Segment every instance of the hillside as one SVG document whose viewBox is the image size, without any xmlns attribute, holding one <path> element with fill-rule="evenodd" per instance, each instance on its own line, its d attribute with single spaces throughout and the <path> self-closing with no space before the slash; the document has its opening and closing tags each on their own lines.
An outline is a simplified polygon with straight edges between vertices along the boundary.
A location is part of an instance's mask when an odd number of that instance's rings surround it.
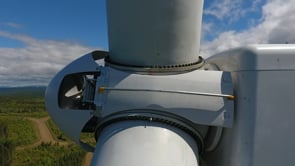
<svg viewBox="0 0 295 166">
<path fill-rule="evenodd" d="M 29 86 L 27 87 L 0 87 L 0 96 L 10 96 L 27 97 L 44 97 L 44 95 L 46 88 L 45 86 Z"/>
</svg>

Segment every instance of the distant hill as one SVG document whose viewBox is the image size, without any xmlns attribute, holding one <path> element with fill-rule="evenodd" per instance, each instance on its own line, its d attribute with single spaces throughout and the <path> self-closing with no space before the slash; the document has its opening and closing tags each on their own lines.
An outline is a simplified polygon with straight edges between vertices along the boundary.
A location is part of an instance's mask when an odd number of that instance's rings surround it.
<svg viewBox="0 0 295 166">
<path fill-rule="evenodd" d="M 45 86 L 29 86 L 27 87 L 0 87 L 0 96 L 16 96 L 23 97 L 21 96 L 30 97 L 44 97 L 45 92 L 46 88 Z"/>
</svg>

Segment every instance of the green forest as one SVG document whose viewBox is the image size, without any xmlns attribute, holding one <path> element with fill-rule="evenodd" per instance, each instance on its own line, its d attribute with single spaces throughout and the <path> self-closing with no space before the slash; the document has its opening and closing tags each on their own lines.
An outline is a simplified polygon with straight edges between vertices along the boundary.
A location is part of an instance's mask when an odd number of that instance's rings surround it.
<svg viewBox="0 0 295 166">
<path fill-rule="evenodd" d="M 3 166 L 40 166 L 38 165 L 47 166 L 78 166 L 85 165 L 85 157 L 87 152 L 85 151 L 73 142 L 61 131 L 58 128 L 48 115 L 45 109 L 43 95 L 44 91 L 39 91 L 32 93 L 29 91 L 25 91 L 13 92 L 5 91 L 5 94 L 0 88 L 0 165 Z M 38 123 L 44 123 L 52 138 L 43 138 L 39 131 Z M 96 144 L 92 134 L 85 134 L 81 137 L 92 144 Z M 47 142 L 43 141 L 47 139 Z"/>
</svg>

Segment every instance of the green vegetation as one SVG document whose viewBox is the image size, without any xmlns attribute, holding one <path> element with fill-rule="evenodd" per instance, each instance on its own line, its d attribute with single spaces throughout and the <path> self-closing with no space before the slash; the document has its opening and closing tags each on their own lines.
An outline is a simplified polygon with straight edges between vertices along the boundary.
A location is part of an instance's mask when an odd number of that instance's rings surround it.
<svg viewBox="0 0 295 166">
<path fill-rule="evenodd" d="M 15 97 L 11 96 L 0 96 L 0 113 L 1 115 L 5 114 L 14 115 L 21 113 L 23 113 L 22 115 L 33 117 L 43 117 L 48 115 L 46 111 L 45 112 L 44 99 L 40 97 L 18 97 L 20 96 Z"/>
<path fill-rule="evenodd" d="M 19 115 L 21 112 L 23 116 L 36 117 L 43 117 L 48 115 L 46 111 L 45 112 L 44 98 L 44 94 L 45 88 L 43 87 L 24 87 L 20 88 L 0 88 L 0 115 Z"/>
<path fill-rule="evenodd" d="M 33 143 L 37 140 L 37 137 L 32 122 L 27 119 L 24 118 L 19 116 L 0 116 L 0 122 L 3 123 L 7 124 L 8 130 L 7 139 L 13 142 L 16 146 L 32 144 Z"/>
<path fill-rule="evenodd" d="M 0 122 L 0 139 L 7 139 L 8 137 L 8 127 L 6 123 L 1 121 Z"/>
<path fill-rule="evenodd" d="M 12 163 L 12 159 L 14 151 L 14 145 L 12 141 L 6 139 L 0 138 L 0 165 L 3 166 L 10 165 Z"/>
<path fill-rule="evenodd" d="M 94 133 L 81 133 L 80 136 L 80 140 L 83 142 L 93 146 L 94 148 L 96 146 L 96 142 L 95 138 Z"/>
<path fill-rule="evenodd" d="M 65 146 L 52 145 L 49 143 L 43 143 L 37 147 L 34 148 L 16 152 L 16 153 L 15 157 L 13 161 L 13 165 L 26 166 L 41 166 L 39 165 L 46 166 L 80 166 L 86 153 L 85 151 L 80 148 L 76 145 L 72 144 Z"/>
<path fill-rule="evenodd" d="M 34 112 L 30 113 L 26 112 L 22 113 L 16 113 L 12 112 L 8 113 L 0 113 L 0 116 L 13 116 L 11 117 L 17 116 L 28 117 L 37 118 L 41 118 L 49 116 L 47 115 L 49 114 L 45 111 L 41 111 L 43 112 Z"/>
<path fill-rule="evenodd" d="M 56 140 L 49 143 L 40 143 L 40 138 L 38 138 L 38 129 L 32 119 L 37 119 L 49 116 L 45 110 L 43 94 L 44 96 L 44 87 L 42 88 L 0 88 L 0 165 L 7 166 L 11 165 L 24 166 L 35 166 L 39 165 L 50 166 L 68 166 L 66 165 L 76 166 L 81 165 L 86 152 L 67 138 L 64 133 L 60 131 L 51 119 L 47 120 L 47 125 L 55 139 Z M 91 140 L 86 135 L 82 137 L 87 140 Z M 93 138 L 92 134 L 90 138 Z"/>
<path fill-rule="evenodd" d="M 14 145 L 12 141 L 8 140 L 8 127 L 6 123 L 2 122 L 0 122 L 0 165 L 6 166 L 4 165 L 10 165 L 12 161 L 12 157 L 14 150 Z"/>
<path fill-rule="evenodd" d="M 0 96 L 4 96 L 19 97 L 36 97 L 43 98 L 44 96 L 46 87 L 42 86 L 37 87 L 29 86 L 27 87 L 0 87 Z"/>
<path fill-rule="evenodd" d="M 47 121 L 47 125 L 50 130 L 52 134 L 55 139 L 55 140 L 62 141 L 69 141 L 70 139 L 60 130 L 52 120 L 53 119 L 50 119 Z"/>
<path fill-rule="evenodd" d="M 50 130 L 52 134 L 55 139 L 55 140 L 60 141 L 71 141 L 55 124 L 50 118 L 47 122 L 47 125 Z M 81 133 L 80 138 L 82 142 L 87 143 L 90 145 L 94 146 L 95 148 L 96 142 L 96 141 L 93 133 Z"/>
</svg>

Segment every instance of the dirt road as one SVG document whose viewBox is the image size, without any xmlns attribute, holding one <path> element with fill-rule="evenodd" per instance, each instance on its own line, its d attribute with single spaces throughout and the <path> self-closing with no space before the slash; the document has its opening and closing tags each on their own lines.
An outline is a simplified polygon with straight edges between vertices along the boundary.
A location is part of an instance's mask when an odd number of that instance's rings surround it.
<svg viewBox="0 0 295 166">
<path fill-rule="evenodd" d="M 93 153 L 91 152 L 87 152 L 84 158 L 82 166 L 90 166 L 91 161 L 93 156 Z"/>
<path fill-rule="evenodd" d="M 46 124 L 46 121 L 49 120 L 49 117 L 45 117 L 45 118 L 38 119 L 32 118 L 27 118 L 30 120 L 35 124 L 34 126 L 36 127 L 38 132 L 37 132 L 39 136 L 40 141 L 41 141 L 45 143 L 55 142 L 55 141 L 51 133 Z"/>
<path fill-rule="evenodd" d="M 38 137 L 38 141 L 37 141 L 34 143 L 29 145 L 21 146 L 16 147 L 16 150 L 22 150 L 39 146 L 42 142 L 45 143 L 51 143 L 53 144 L 58 143 L 59 146 L 64 146 L 68 145 L 68 142 L 56 141 L 52 135 L 47 125 L 46 126 L 46 121 L 50 119 L 50 117 L 41 118 L 39 119 L 35 118 L 27 117 L 27 119 L 33 122 L 35 131 L 36 131 Z M 93 153 L 89 152 L 85 155 L 82 166 L 89 166 L 92 158 Z"/>
<path fill-rule="evenodd" d="M 39 145 L 43 142 L 44 143 L 50 143 L 54 144 L 57 143 L 60 145 L 69 145 L 67 144 L 69 143 L 65 142 L 56 141 L 52 135 L 46 124 L 46 121 L 50 119 L 50 117 L 41 118 L 41 119 L 34 118 L 28 117 L 27 119 L 33 122 L 34 126 L 36 132 L 39 140 L 34 143 L 29 145 L 21 146 L 16 147 L 16 150 L 22 150 L 24 149 L 37 147 Z"/>
</svg>

